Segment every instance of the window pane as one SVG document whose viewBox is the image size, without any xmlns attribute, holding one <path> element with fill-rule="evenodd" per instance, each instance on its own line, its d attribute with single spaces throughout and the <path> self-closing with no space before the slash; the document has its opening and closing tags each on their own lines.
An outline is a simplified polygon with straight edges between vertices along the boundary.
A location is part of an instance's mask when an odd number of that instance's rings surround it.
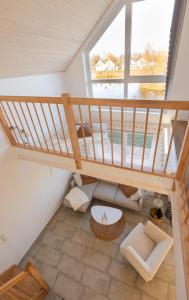
<svg viewBox="0 0 189 300">
<path fill-rule="evenodd" d="M 170 30 L 174 5 L 174 0 L 147 0 L 133 3 L 132 28 L 131 56 L 130 67 L 130 75 L 166 75 L 167 71 L 167 66 L 169 43 L 170 34 Z"/>
<path fill-rule="evenodd" d="M 92 79 L 107 79 L 111 78 L 116 79 L 120 79 L 124 78 L 124 55 L 125 33 L 125 6 L 123 8 L 108 28 L 95 45 L 91 51 L 89 55 L 91 76 Z"/>
<path fill-rule="evenodd" d="M 156 100 L 164 100 L 165 94 L 165 83 L 132 83 L 128 85 L 128 98 L 131 99 L 137 99 Z"/>
<path fill-rule="evenodd" d="M 93 97 L 100 98 L 123 98 L 124 96 L 124 84 L 105 83 L 101 84 L 100 83 L 96 84 L 92 84 L 93 96 Z"/>
</svg>

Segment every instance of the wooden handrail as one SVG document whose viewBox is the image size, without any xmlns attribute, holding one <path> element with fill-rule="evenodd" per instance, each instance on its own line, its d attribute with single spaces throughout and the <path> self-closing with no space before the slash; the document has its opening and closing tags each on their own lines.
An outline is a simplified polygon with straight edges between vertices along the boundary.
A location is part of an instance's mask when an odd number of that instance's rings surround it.
<svg viewBox="0 0 189 300">
<path fill-rule="evenodd" d="M 124 100 L 116 99 L 91 98 L 82 98 L 70 97 L 70 104 L 75 105 L 106 106 L 116 107 L 139 108 L 160 109 L 177 110 L 181 110 L 185 111 L 189 110 L 189 100 L 187 101 L 163 100 L 164 101 L 156 100 L 140 100 L 122 99 Z M 66 94 L 62 94 L 64 95 L 61 97 L 45 97 L 23 96 L 0 96 L 0 101 L 5 101 L 31 103 L 44 103 L 59 104 L 63 104 L 66 100 Z"/>
<path fill-rule="evenodd" d="M 64 101 L 65 100 L 61 97 L 45 97 L 27 96 L 0 96 L 0 101 L 5 101 L 5 102 L 9 101 L 14 102 L 34 103 L 45 103 L 58 104 L 62 104 Z"/>
<path fill-rule="evenodd" d="M 122 99 L 124 100 L 116 99 L 111 99 L 91 98 L 77 98 L 71 97 L 69 102 L 73 105 L 84 105 L 97 106 L 95 105 L 102 106 L 118 107 L 135 108 L 141 108 L 158 109 L 179 110 L 188 111 L 189 109 L 189 101 L 171 101 L 147 100 L 128 100 Z"/>
</svg>

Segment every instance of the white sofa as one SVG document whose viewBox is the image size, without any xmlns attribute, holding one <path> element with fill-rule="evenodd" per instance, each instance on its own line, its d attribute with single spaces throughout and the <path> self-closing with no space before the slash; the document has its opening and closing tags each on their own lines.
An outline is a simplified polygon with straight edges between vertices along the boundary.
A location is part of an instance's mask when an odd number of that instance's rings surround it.
<svg viewBox="0 0 189 300">
<path fill-rule="evenodd" d="M 97 182 L 85 185 L 80 186 L 79 188 L 86 193 L 90 201 L 86 203 L 81 206 L 78 210 L 83 213 L 86 212 L 92 200 L 92 199 L 96 199 L 100 200 L 116 205 L 129 208 L 134 210 L 136 211 L 140 211 L 142 210 L 143 202 L 143 196 L 142 196 L 137 200 L 131 200 L 125 196 L 123 192 L 119 189 L 119 184 L 112 183 L 100 180 L 97 181 Z M 64 199 L 63 204 L 63 205 L 67 207 L 71 207 L 70 202 L 66 199 Z"/>
<path fill-rule="evenodd" d="M 171 248 L 173 244 L 173 239 L 167 234 L 151 222 L 149 221 L 144 225 L 141 223 L 139 223 L 122 243 L 120 247 L 120 250 L 123 255 L 132 265 L 138 272 L 145 281 L 149 281 L 153 278 L 167 254 Z"/>
</svg>

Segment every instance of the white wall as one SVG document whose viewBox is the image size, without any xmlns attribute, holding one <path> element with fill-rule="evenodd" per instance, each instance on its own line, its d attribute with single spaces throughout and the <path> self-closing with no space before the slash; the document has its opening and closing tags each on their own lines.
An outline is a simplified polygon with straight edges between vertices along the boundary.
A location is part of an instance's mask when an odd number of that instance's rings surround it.
<svg viewBox="0 0 189 300">
<path fill-rule="evenodd" d="M 1 156 L 1 152 L 5 151 L 10 145 L 10 143 L 8 139 L 5 135 L 2 127 L 1 126 L 0 124 L 0 154 Z"/>
<path fill-rule="evenodd" d="M 64 92 L 66 92 L 65 74 L 62 72 L 58 72 L 60 73 L 45 74 L 41 75 L 31 76 L 20 77 L 14 78 L 0 79 L 0 95 L 13 95 L 13 96 L 17 95 L 22 96 L 20 95 L 27 96 L 59 96 Z"/>
<path fill-rule="evenodd" d="M 7 241 L 3 242 L 0 238 L 0 272 L 12 264 L 18 263 L 38 236 L 61 203 L 63 196 L 66 192 L 71 173 L 60 169 L 54 169 L 30 162 L 20 160 L 14 157 L 10 150 L 0 156 L 0 236 L 4 235 Z"/>
<path fill-rule="evenodd" d="M 61 169 L 52 169 L 48 167 L 19 159 L 13 155 L 12 149 L 0 126 L 0 272 L 12 264 L 18 263 L 22 258 L 43 229 L 49 221 L 52 216 L 61 203 L 62 198 L 67 190 L 68 182 L 72 173 Z M 66 87 L 64 73 L 58 73 L 54 74 L 49 74 L 33 76 L 5 79 L 0 80 L 0 95 L 56 96 L 60 96 L 62 92 L 66 92 Z M 4 243 L 1 238 L 2 234 L 6 240 Z"/>
</svg>

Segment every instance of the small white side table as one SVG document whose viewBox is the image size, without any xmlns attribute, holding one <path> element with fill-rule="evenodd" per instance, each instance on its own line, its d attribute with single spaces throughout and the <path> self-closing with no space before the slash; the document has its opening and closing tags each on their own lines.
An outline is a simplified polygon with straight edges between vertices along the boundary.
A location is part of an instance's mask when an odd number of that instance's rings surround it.
<svg viewBox="0 0 189 300">
<path fill-rule="evenodd" d="M 158 208 L 162 208 L 163 206 L 163 201 L 162 200 L 158 198 L 154 198 L 153 201 L 154 206 Z"/>
</svg>

